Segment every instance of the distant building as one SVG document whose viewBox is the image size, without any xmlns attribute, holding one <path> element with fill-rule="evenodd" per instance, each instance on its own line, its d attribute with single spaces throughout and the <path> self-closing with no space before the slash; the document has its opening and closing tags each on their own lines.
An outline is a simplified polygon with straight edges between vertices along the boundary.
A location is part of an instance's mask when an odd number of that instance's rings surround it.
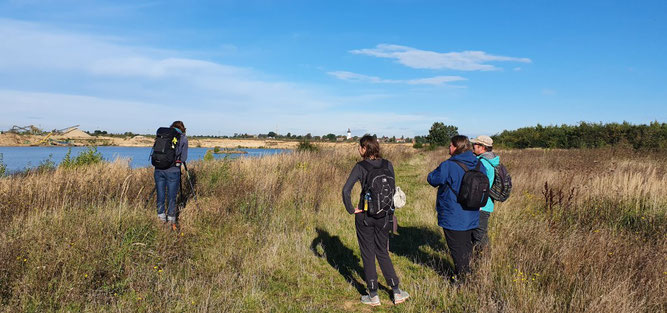
<svg viewBox="0 0 667 313">
<path fill-rule="evenodd" d="M 348 127 L 347 134 L 347 140 L 353 139 L 352 138 L 352 136 L 351 131 Z"/>
</svg>

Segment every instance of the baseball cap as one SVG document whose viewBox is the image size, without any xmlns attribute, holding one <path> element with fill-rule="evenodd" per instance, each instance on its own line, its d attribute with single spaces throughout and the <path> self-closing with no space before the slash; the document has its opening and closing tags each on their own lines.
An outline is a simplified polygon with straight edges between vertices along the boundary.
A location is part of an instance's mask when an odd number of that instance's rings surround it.
<svg viewBox="0 0 667 313">
<path fill-rule="evenodd" d="M 470 141 L 473 144 L 480 144 L 488 147 L 492 147 L 493 145 L 493 140 L 489 136 L 483 135 L 475 138 Z"/>
</svg>

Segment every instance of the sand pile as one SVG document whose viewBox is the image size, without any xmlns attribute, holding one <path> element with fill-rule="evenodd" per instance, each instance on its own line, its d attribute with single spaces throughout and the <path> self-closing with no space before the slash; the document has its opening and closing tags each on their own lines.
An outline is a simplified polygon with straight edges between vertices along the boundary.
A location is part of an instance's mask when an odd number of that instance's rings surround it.
<svg viewBox="0 0 667 313">
<path fill-rule="evenodd" d="M 153 143 L 153 139 L 142 136 L 138 135 L 140 136 L 135 136 L 131 138 L 124 141 L 124 144 L 126 144 L 134 146 L 151 146 Z"/>
<path fill-rule="evenodd" d="M 74 129 L 64 134 L 56 136 L 55 137 L 59 139 L 90 139 L 94 136 L 92 136 L 82 131 L 77 128 Z"/>
<path fill-rule="evenodd" d="M 0 146 L 14 146 L 24 144 L 28 144 L 25 142 L 27 138 L 25 138 L 13 133 L 2 133 L 4 134 L 0 134 Z"/>
</svg>

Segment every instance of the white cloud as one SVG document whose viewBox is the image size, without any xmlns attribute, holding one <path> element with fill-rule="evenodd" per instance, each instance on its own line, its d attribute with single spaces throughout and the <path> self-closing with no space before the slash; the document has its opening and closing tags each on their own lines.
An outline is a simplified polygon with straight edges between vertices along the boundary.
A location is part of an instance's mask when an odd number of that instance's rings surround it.
<svg viewBox="0 0 667 313">
<path fill-rule="evenodd" d="M 334 71 L 332 72 L 328 72 L 328 74 L 342 80 L 350 81 L 363 82 L 376 83 L 397 84 L 420 85 L 443 85 L 450 82 L 467 80 L 465 78 L 458 76 L 438 76 L 418 79 L 402 80 L 384 79 L 379 77 L 366 75 L 345 71 Z"/>
<path fill-rule="evenodd" d="M 399 63 L 412 68 L 423 69 L 446 69 L 466 71 L 482 71 L 499 70 L 499 68 L 485 63 L 492 62 L 510 62 L 531 63 L 531 59 L 492 55 L 482 51 L 468 51 L 443 53 L 416 49 L 411 47 L 389 44 L 379 44 L 375 48 L 352 50 L 351 53 L 373 56 L 381 58 L 385 58 L 396 59 Z"/>
<path fill-rule="evenodd" d="M 182 52 L 133 45 L 131 39 L 94 35 L 63 30 L 47 25 L 4 19 L 0 19 L 0 74 L 0 106 L 3 110 L 0 129 L 18 125 L 36 124 L 46 129 L 58 128 L 78 124 L 85 130 L 103 129 L 115 132 L 131 131 L 140 133 L 153 132 L 154 128 L 178 119 L 186 122 L 191 134 L 231 134 L 235 132 L 261 133 L 272 130 L 277 124 L 283 132 L 323 134 L 331 132 L 342 133 L 349 127 L 360 129 L 374 125 L 370 132 L 389 135 L 409 135 L 422 134 L 435 119 L 432 113 L 406 114 L 399 112 L 363 112 L 374 105 L 391 103 L 393 97 L 380 90 L 341 96 L 323 86 L 280 80 L 253 69 L 194 58 Z M 441 84 L 462 78 L 442 76 L 414 80 L 392 81 L 408 84 Z M 350 74 L 337 74 L 341 77 L 356 78 Z"/>
</svg>

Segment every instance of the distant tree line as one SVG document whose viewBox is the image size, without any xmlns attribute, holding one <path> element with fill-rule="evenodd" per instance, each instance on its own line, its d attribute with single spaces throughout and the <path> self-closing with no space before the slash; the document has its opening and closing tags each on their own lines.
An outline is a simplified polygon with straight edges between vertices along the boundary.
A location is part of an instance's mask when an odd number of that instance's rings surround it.
<svg viewBox="0 0 667 313">
<path fill-rule="evenodd" d="M 494 141 L 494 146 L 500 146 L 508 148 L 594 148 L 612 146 L 627 146 L 636 149 L 642 149 L 659 150 L 667 148 L 667 123 L 661 123 L 656 121 L 649 124 L 634 125 L 627 122 L 619 123 L 595 123 L 581 122 L 577 125 L 557 125 L 543 126 L 539 124 L 533 127 L 526 127 L 513 130 L 506 130 L 492 137 Z"/>
</svg>

